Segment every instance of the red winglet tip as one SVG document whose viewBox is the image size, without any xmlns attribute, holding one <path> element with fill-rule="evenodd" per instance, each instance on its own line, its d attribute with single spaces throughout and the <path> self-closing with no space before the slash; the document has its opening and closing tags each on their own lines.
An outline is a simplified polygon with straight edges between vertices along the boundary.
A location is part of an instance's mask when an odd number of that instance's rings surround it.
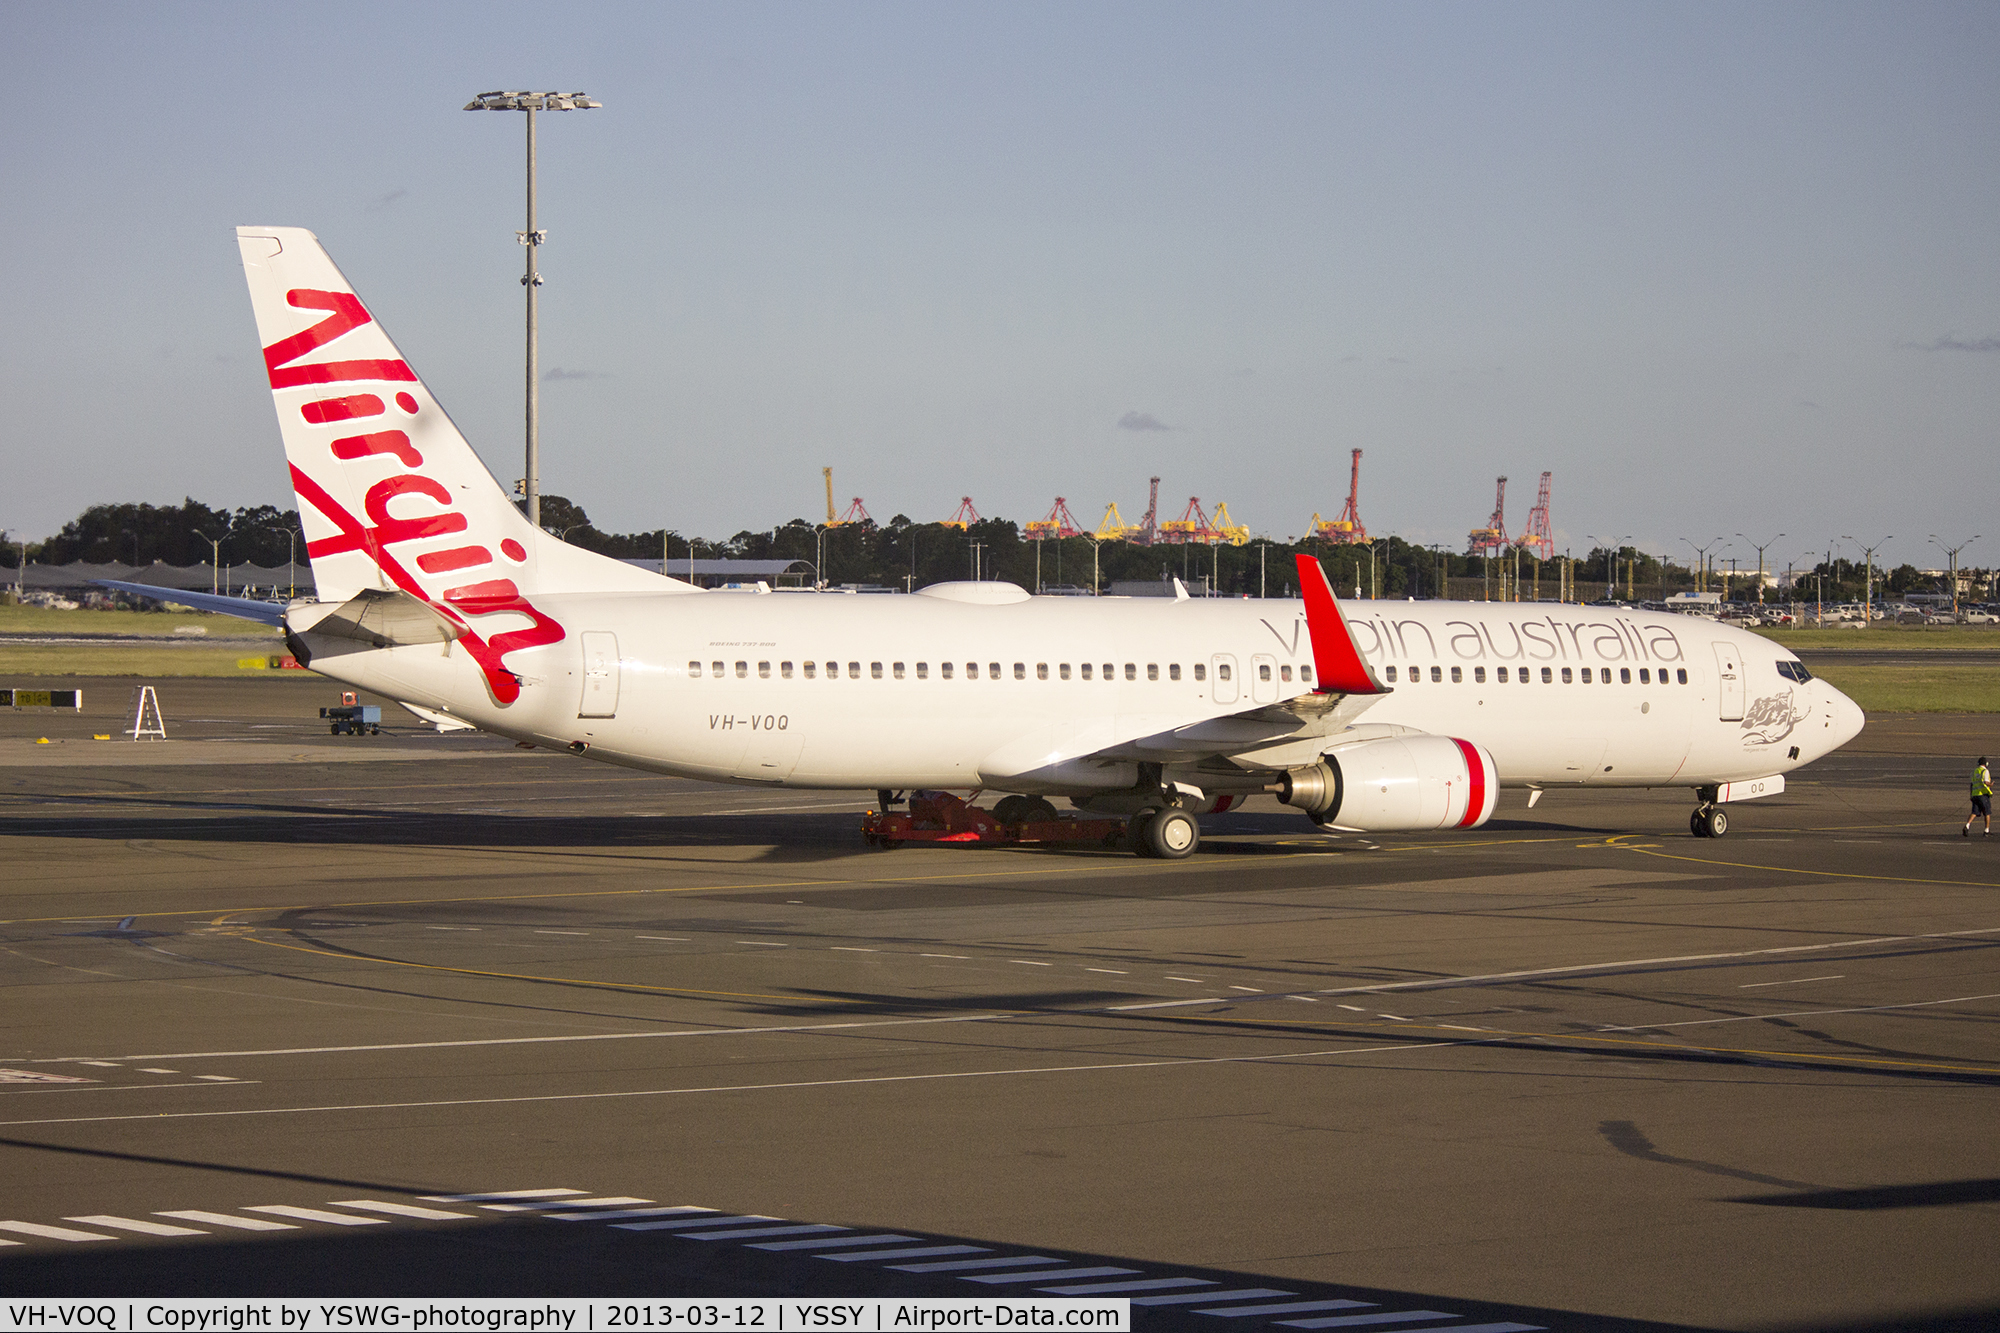
<svg viewBox="0 0 2000 1333">
<path fill-rule="evenodd" d="M 1295 557 L 1307 618 L 1308 631 L 1313 650 L 1317 693 L 1370 695 L 1387 693 L 1359 652 L 1322 567 L 1314 557 L 1302 554 Z"/>
</svg>

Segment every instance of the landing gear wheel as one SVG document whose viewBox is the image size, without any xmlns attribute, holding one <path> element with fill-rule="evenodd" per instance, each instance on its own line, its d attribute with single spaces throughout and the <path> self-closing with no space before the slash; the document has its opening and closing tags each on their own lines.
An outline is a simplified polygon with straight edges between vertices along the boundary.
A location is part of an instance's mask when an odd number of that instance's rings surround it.
<svg viewBox="0 0 2000 1333">
<path fill-rule="evenodd" d="M 1149 821 L 1143 832 L 1143 844 L 1152 856 L 1163 859 L 1182 859 L 1192 854 L 1199 845 L 1199 830 L 1192 816 L 1183 810 L 1169 809 L 1160 812 Z"/>
<path fill-rule="evenodd" d="M 1023 806 L 1027 804 L 1027 798 L 1019 795 L 1009 795 L 1000 799 L 993 808 L 992 816 L 1003 825 L 1014 825 L 1024 822 Z"/>
<path fill-rule="evenodd" d="M 1726 834 L 1728 826 L 1727 814 L 1718 806 L 1705 806 L 1698 809 L 1691 815 L 1690 824 L 1691 831 L 1695 836 L 1705 838 L 1720 838 Z"/>
<path fill-rule="evenodd" d="M 1158 812 L 1154 811 L 1142 811 L 1129 818 L 1124 839 L 1132 848 L 1136 855 L 1143 857 L 1150 857 L 1156 855 L 1151 846 L 1148 835 L 1150 826 Z"/>
<path fill-rule="evenodd" d="M 1055 807 L 1046 799 L 1039 797 L 1023 797 L 1018 811 L 1021 822 L 1031 824 L 1056 822 L 1058 815 Z"/>
</svg>

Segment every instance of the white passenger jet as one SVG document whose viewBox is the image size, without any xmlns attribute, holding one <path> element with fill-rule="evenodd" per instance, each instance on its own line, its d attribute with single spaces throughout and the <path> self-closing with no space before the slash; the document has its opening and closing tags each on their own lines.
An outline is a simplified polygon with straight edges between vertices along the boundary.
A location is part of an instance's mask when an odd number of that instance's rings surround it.
<svg viewBox="0 0 2000 1333">
<path fill-rule="evenodd" d="M 1696 835 L 1721 836 L 1726 802 L 1783 791 L 1785 773 L 1835 750 L 1862 729 L 1862 711 L 1784 650 L 1745 632 L 1675 615 L 1548 604 L 1337 601 L 1316 561 L 1298 558 L 1304 601 L 1170 598 L 1046 598 L 997 582 L 942 583 L 905 596 L 863 598 L 705 591 L 569 545 L 527 523 L 309 231 L 245 226 L 237 234 L 319 597 L 272 611 L 297 659 L 322 675 L 396 699 L 418 716 L 644 770 L 723 782 L 806 788 L 1005 791 L 1013 819 L 1053 819 L 1050 797 L 1127 820 L 1141 853 L 1177 859 L 1196 849 L 1194 817 L 1267 792 L 1332 830 L 1395 831 L 1478 827 L 1493 815 L 1501 788 L 1526 789 L 1530 806 L 1547 787 L 1692 787 Z"/>
</svg>

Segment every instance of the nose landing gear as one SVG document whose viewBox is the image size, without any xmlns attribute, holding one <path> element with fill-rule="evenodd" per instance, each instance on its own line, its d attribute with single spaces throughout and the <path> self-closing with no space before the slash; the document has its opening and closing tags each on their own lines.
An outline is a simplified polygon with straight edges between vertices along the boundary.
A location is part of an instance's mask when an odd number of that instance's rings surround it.
<svg viewBox="0 0 2000 1333">
<path fill-rule="evenodd" d="M 1727 833 L 1728 819 L 1723 807 L 1705 802 L 1693 812 L 1690 818 L 1690 833 L 1699 838 L 1720 838 Z"/>
</svg>

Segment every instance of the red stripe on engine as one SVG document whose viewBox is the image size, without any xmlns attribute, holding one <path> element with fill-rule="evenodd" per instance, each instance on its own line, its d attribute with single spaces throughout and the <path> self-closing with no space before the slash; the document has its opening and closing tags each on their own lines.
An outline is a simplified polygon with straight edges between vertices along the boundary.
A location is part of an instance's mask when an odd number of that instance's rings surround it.
<svg viewBox="0 0 2000 1333">
<path fill-rule="evenodd" d="M 1465 763 L 1468 775 L 1468 798 L 1466 810 L 1456 826 L 1460 828 L 1472 827 L 1478 823 L 1485 808 L 1487 792 L 1486 774 L 1482 757 L 1477 747 L 1464 739 L 1452 738 Z"/>
</svg>

